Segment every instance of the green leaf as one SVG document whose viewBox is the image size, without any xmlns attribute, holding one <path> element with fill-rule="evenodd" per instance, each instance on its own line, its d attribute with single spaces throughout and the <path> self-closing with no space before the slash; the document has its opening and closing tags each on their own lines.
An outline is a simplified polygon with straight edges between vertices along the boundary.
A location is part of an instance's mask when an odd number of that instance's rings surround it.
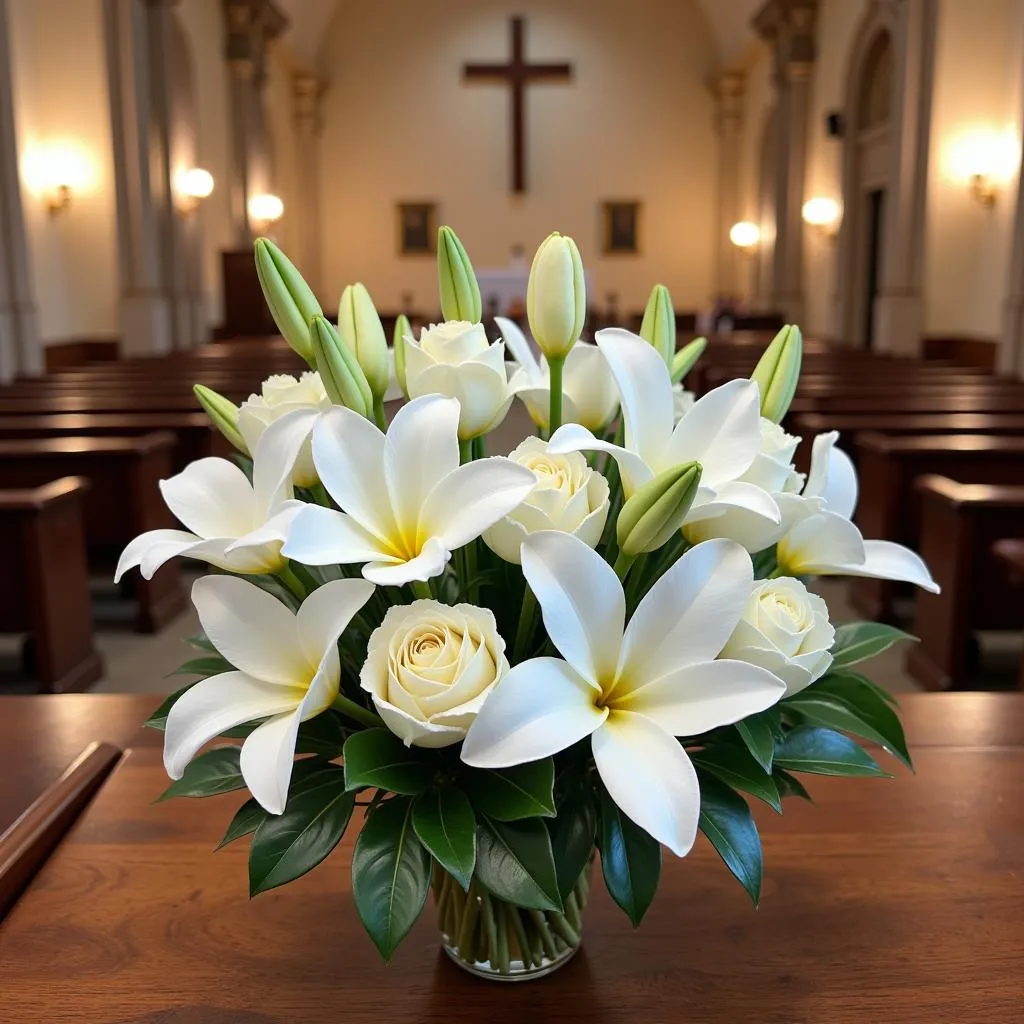
<svg viewBox="0 0 1024 1024">
<path fill-rule="evenodd" d="M 249 861 L 250 896 L 295 880 L 318 865 L 335 847 L 342 837 L 352 814 L 354 794 L 346 792 L 344 774 L 339 766 L 325 764 L 317 769 L 293 779 L 284 812 L 280 815 L 268 815 L 256 831 L 250 850 Z"/>
<path fill-rule="evenodd" d="M 242 805 L 230 823 L 224 836 L 216 848 L 218 850 L 246 835 L 253 833 L 266 818 L 267 813 L 254 798 L 250 798 L 247 802 Z"/>
<path fill-rule="evenodd" d="M 654 898 L 660 878 L 661 862 L 661 849 L 659 843 L 624 814 L 602 787 L 601 792 L 599 845 L 603 875 L 608 892 L 629 918 L 635 928 L 639 925 Z"/>
<path fill-rule="evenodd" d="M 196 682 L 192 682 L 177 690 L 166 698 L 147 720 L 144 724 L 148 727 L 161 731 L 165 730 L 167 718 L 171 708 L 181 696 L 194 686 Z"/>
<path fill-rule="evenodd" d="M 218 653 L 216 648 L 204 633 L 200 632 L 186 637 L 186 641 L 189 645 L 198 649 L 213 653 Z"/>
<path fill-rule="evenodd" d="M 572 891 L 593 854 L 597 822 L 594 804 L 588 794 L 576 793 L 561 803 L 556 817 L 547 821 L 552 846 L 559 892 L 564 902 Z"/>
<path fill-rule="evenodd" d="M 554 782 L 554 761 L 549 757 L 540 760 L 498 770 L 482 769 L 469 769 L 460 777 L 460 783 L 472 800 L 477 810 L 498 821 L 512 821 L 539 816 L 552 818 L 556 812 L 553 790 Z"/>
<path fill-rule="evenodd" d="M 464 890 L 468 890 L 476 861 L 476 818 L 468 797 L 460 790 L 453 787 L 445 787 L 439 790 L 431 790 L 417 797 L 413 805 L 413 826 L 420 841 L 446 871 L 456 879 Z"/>
<path fill-rule="evenodd" d="M 746 748 L 731 744 L 720 744 L 691 754 L 692 763 L 700 766 L 731 787 L 749 793 L 768 804 L 777 812 L 781 812 L 781 800 L 776 786 L 771 776 L 765 774 L 762 764 Z"/>
<path fill-rule="evenodd" d="M 194 675 L 204 678 L 234 670 L 234 666 L 218 654 L 214 654 L 195 658 L 185 662 L 171 673 L 171 675 Z"/>
<path fill-rule="evenodd" d="M 901 640 L 916 641 L 915 637 L 891 626 L 874 622 L 853 622 L 837 627 L 832 651 L 833 655 L 832 670 L 835 671 L 874 657 Z"/>
<path fill-rule="evenodd" d="M 194 758 L 186 767 L 182 778 L 174 782 L 158 797 L 156 803 L 179 797 L 201 798 L 245 788 L 239 763 L 240 747 L 228 746 L 212 749 Z"/>
<path fill-rule="evenodd" d="M 827 775 L 865 777 L 888 777 L 869 754 L 847 736 L 827 728 L 815 727 L 801 727 L 790 732 L 784 742 L 776 749 L 775 764 L 788 770 Z"/>
<path fill-rule="evenodd" d="M 775 748 L 775 742 L 770 718 L 764 712 L 750 716 L 736 723 L 735 727 L 751 755 L 762 768 L 765 774 L 770 774 Z"/>
<path fill-rule="evenodd" d="M 814 802 L 808 791 L 796 777 L 783 769 L 776 767 L 773 773 L 773 778 L 782 799 L 793 796 L 800 797 L 810 802 Z"/>
<path fill-rule="evenodd" d="M 374 728 L 353 733 L 345 742 L 343 752 L 346 785 L 349 790 L 370 787 L 410 796 L 417 795 L 426 791 L 431 781 L 430 767 L 418 752 L 406 746 L 386 728 Z"/>
<path fill-rule="evenodd" d="M 368 815 L 355 845 L 352 864 L 352 892 L 362 924 L 385 960 L 389 960 L 418 917 L 426 901 L 430 878 L 430 855 L 417 838 L 412 822 L 412 800 L 401 797 L 385 801 Z"/>
<path fill-rule="evenodd" d="M 559 890 L 551 842 L 544 820 L 534 817 L 511 822 L 503 822 L 483 817 L 478 831 L 476 879 L 497 897 L 522 908 L 562 911 L 563 905 Z"/>
<path fill-rule="evenodd" d="M 313 754 L 321 758 L 332 760 L 342 755 L 345 737 L 340 718 L 336 713 L 328 711 L 301 723 L 298 730 L 296 752 L 300 754 Z"/>
<path fill-rule="evenodd" d="M 762 847 L 756 825 L 746 801 L 731 788 L 705 772 L 698 772 L 701 791 L 700 829 L 709 840 L 733 875 L 739 880 L 756 906 L 759 902 L 763 871 Z"/>
<path fill-rule="evenodd" d="M 888 703 L 870 690 L 851 682 L 846 685 L 834 684 L 827 688 L 814 685 L 786 700 L 784 706 L 797 712 L 810 723 L 854 734 L 878 744 L 910 768 L 912 764 L 899 718 Z"/>
</svg>

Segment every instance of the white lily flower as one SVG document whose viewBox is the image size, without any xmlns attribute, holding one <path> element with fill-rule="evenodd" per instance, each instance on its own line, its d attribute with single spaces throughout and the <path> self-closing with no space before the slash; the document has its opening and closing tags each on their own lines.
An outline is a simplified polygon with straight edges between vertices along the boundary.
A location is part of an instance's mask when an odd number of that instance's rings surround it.
<svg viewBox="0 0 1024 1024">
<path fill-rule="evenodd" d="M 777 529 L 782 517 L 775 500 L 763 488 L 740 479 L 753 462 L 761 447 L 758 385 L 748 380 L 734 380 L 703 395 L 675 424 L 673 392 L 669 370 L 654 348 L 641 338 L 620 328 L 598 331 L 597 342 L 619 387 L 625 427 L 625 448 L 597 438 L 583 426 L 571 422 L 560 427 L 550 439 L 550 451 L 557 454 L 577 450 L 609 451 L 618 464 L 626 498 L 657 474 L 691 460 L 702 465 L 701 487 L 684 523 L 684 528 L 712 519 L 714 528 L 728 512 L 750 532 L 749 519 L 760 533 Z M 715 534 L 746 543 L 744 534 L 733 538 L 728 528 L 732 520 L 723 518 Z"/>
<path fill-rule="evenodd" d="M 194 558 L 234 573 L 257 574 L 277 572 L 285 562 L 281 549 L 290 525 L 303 503 L 293 500 L 291 477 L 307 433 L 288 428 L 296 419 L 315 418 L 318 414 L 308 409 L 289 413 L 263 431 L 254 451 L 252 484 L 235 462 L 215 457 L 202 458 L 188 465 L 181 473 L 159 483 L 166 506 L 188 530 L 164 529 L 150 531 L 132 539 L 121 555 L 114 576 L 115 583 L 136 565 L 147 580 L 166 562 L 176 556 Z"/>
<path fill-rule="evenodd" d="M 327 583 L 308 596 L 296 613 L 252 583 L 230 577 L 207 575 L 194 583 L 191 595 L 207 638 L 236 669 L 198 681 L 173 704 L 166 722 L 163 763 L 171 779 L 179 779 L 195 753 L 209 740 L 240 724 L 265 719 L 243 742 L 240 758 L 241 773 L 254 798 L 272 815 L 285 810 L 299 724 L 327 710 L 339 693 L 340 667 L 337 641 L 351 619 L 370 597 L 374 585 L 362 580 L 345 579 Z"/>
<path fill-rule="evenodd" d="M 347 408 L 336 407 L 321 415 L 313 430 L 312 454 L 321 481 L 342 512 L 309 504 L 303 507 L 292 523 L 283 554 L 308 565 L 365 563 L 362 575 L 376 584 L 396 586 L 441 575 L 453 551 L 472 540 L 520 504 L 537 482 L 533 472 L 500 456 L 459 465 L 459 401 L 432 394 L 410 402 L 397 412 L 385 436 L 375 425 Z"/>
<path fill-rule="evenodd" d="M 596 765 L 608 793 L 628 817 L 679 856 L 686 855 L 695 840 L 700 809 L 700 793 L 694 766 L 675 737 L 695 736 L 773 706 L 785 692 L 785 684 L 767 670 L 747 663 L 716 659 L 737 624 L 749 600 L 753 578 L 750 558 L 740 546 L 728 541 L 712 541 L 692 548 L 652 586 L 625 627 L 625 599 L 621 585 L 610 565 L 578 539 L 560 532 L 543 532 L 530 536 L 522 545 L 522 569 L 541 606 L 548 635 L 565 660 L 543 657 L 521 662 L 500 680 L 473 722 L 462 749 L 463 762 L 488 769 L 508 767 L 552 755 L 590 736 Z"/>
<path fill-rule="evenodd" d="M 887 540 L 866 540 L 851 519 L 856 507 L 858 492 L 856 471 L 848 456 L 835 446 L 839 435 L 834 431 L 814 437 L 810 470 L 802 494 L 776 496 L 783 511 L 784 533 L 777 545 L 777 559 L 780 573 L 793 576 L 820 575 L 840 575 L 872 577 L 912 583 L 931 593 L 939 593 L 939 588 L 919 555 L 902 545 Z"/>
<path fill-rule="evenodd" d="M 566 358 L 563 373 L 563 421 L 578 423 L 597 433 L 605 430 L 614 418 L 619 406 L 618 388 L 602 353 L 595 345 L 578 341 Z M 550 371 L 545 357 L 536 358 L 526 337 L 515 322 L 503 317 L 494 317 L 505 343 L 518 364 L 509 381 L 509 387 L 524 404 L 534 423 L 547 431 L 550 408 Z"/>
</svg>

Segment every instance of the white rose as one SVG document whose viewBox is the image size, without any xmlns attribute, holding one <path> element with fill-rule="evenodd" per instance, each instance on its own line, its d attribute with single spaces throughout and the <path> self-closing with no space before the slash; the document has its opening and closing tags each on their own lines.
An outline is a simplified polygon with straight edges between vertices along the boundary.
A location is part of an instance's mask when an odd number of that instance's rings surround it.
<svg viewBox="0 0 1024 1024">
<path fill-rule="evenodd" d="M 789 434 L 773 421 L 762 417 L 760 421 L 761 443 L 760 451 L 747 471 L 738 479 L 743 482 L 754 484 L 771 493 L 796 493 L 802 488 L 804 476 L 794 470 L 793 461 L 796 449 L 801 439 Z"/>
<path fill-rule="evenodd" d="M 521 504 L 508 515 L 483 533 L 483 541 L 506 562 L 521 564 L 520 546 L 529 534 L 542 530 L 555 530 L 573 534 L 592 548 L 596 547 L 604 529 L 609 509 L 609 485 L 604 477 L 589 467 L 583 455 L 578 452 L 559 455 L 549 453 L 547 442 L 535 437 L 528 437 L 509 455 L 509 459 L 531 470 L 537 479 L 535 487 Z"/>
<path fill-rule="evenodd" d="M 401 341 L 405 346 L 406 385 L 410 399 L 429 394 L 439 394 L 458 399 L 460 403 L 459 439 L 463 441 L 485 434 L 500 424 L 506 415 L 513 396 L 508 384 L 502 342 L 488 343 L 483 325 L 460 321 L 449 321 L 424 328 L 418 342 L 408 335 Z"/>
<path fill-rule="evenodd" d="M 315 372 L 304 372 L 298 380 L 292 375 L 272 375 L 261 384 L 261 395 L 252 395 L 240 406 L 237 426 L 251 452 L 255 452 L 257 443 L 268 426 L 288 413 L 300 409 L 328 409 L 331 405 L 319 374 Z M 312 459 L 310 441 L 307 439 L 297 459 L 292 477 L 295 486 L 309 487 L 317 483 L 318 479 Z"/>
<path fill-rule="evenodd" d="M 810 593 L 800 580 L 784 577 L 756 582 L 743 616 L 720 654 L 722 658 L 743 661 L 766 669 L 786 682 L 786 697 L 804 689 L 828 670 L 832 660 L 830 649 L 834 643 L 835 631 L 829 620 L 827 604 L 820 596 Z"/>
<path fill-rule="evenodd" d="M 460 742 L 495 683 L 509 670 L 504 641 L 497 631 L 495 617 L 489 610 L 466 604 L 447 606 L 436 601 L 423 599 L 389 608 L 381 625 L 371 634 L 366 660 L 359 675 L 362 688 L 371 694 L 375 706 L 388 728 L 408 745 L 437 748 Z"/>
</svg>

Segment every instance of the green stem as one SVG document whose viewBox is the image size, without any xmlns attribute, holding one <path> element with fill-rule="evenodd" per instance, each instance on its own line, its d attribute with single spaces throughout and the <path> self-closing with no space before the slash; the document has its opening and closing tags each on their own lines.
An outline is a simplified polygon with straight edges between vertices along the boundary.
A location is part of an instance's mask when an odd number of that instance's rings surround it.
<svg viewBox="0 0 1024 1024">
<path fill-rule="evenodd" d="M 513 647 L 513 664 L 518 664 L 523 658 L 527 651 L 534 632 L 537 609 L 537 601 L 532 589 L 527 585 L 524 591 L 521 612 Z"/>
<path fill-rule="evenodd" d="M 459 440 L 460 464 L 465 464 L 473 461 L 473 439 L 468 440 Z"/>
<path fill-rule="evenodd" d="M 374 397 L 373 406 L 373 412 L 375 423 L 382 432 L 386 432 L 388 424 L 386 419 L 382 397 Z"/>
<path fill-rule="evenodd" d="M 474 459 L 483 459 L 488 457 L 488 450 L 486 434 L 480 434 L 474 441 Z"/>
<path fill-rule="evenodd" d="M 333 709 L 369 728 L 378 728 L 384 725 L 383 721 L 374 713 L 341 694 L 334 699 L 331 705 Z"/>
<path fill-rule="evenodd" d="M 548 434 L 549 438 L 555 432 L 562 423 L 563 375 L 565 356 L 548 359 L 550 390 Z"/>
<path fill-rule="evenodd" d="M 614 570 L 619 577 L 621 581 L 625 581 L 627 575 L 637 556 L 632 556 L 620 551 L 614 565 Z"/>
<path fill-rule="evenodd" d="M 414 580 L 410 582 L 410 586 L 415 596 L 421 599 L 432 599 L 433 595 L 429 583 L 425 581 Z"/>
<path fill-rule="evenodd" d="M 278 577 L 291 593 L 295 595 L 300 601 L 304 600 L 307 595 L 306 589 L 293 570 L 287 561 L 280 568 L 277 573 Z"/>
</svg>

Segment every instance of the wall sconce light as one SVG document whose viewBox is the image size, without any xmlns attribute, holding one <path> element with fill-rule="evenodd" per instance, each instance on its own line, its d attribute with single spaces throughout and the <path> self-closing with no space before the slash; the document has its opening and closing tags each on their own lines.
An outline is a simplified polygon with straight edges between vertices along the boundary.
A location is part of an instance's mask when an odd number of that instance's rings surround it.
<svg viewBox="0 0 1024 1024">
<path fill-rule="evenodd" d="M 824 236 L 831 239 L 837 235 L 840 221 L 841 209 L 840 205 L 836 200 L 829 197 L 813 197 L 805 202 L 802 207 L 802 219 L 809 225 L 817 230 Z"/>
<path fill-rule="evenodd" d="M 283 201 L 277 196 L 273 194 L 256 194 L 249 198 L 247 208 L 249 216 L 259 230 L 265 230 L 272 224 L 282 217 L 284 210 Z"/>
<path fill-rule="evenodd" d="M 175 188 L 179 210 L 185 214 L 196 209 L 201 201 L 209 196 L 214 189 L 215 183 L 212 175 L 203 168 L 195 167 L 180 171 L 176 177 Z"/>
<path fill-rule="evenodd" d="M 745 252 L 752 252 L 759 244 L 761 237 L 760 227 L 752 222 L 746 221 L 741 221 L 732 226 L 729 233 L 730 240 L 733 245 Z"/>
<path fill-rule="evenodd" d="M 1020 163 L 1020 145 L 1015 129 L 1009 127 L 1003 130 L 981 127 L 968 130 L 948 140 L 944 148 L 944 163 L 947 174 L 953 181 L 967 185 L 971 196 L 985 209 L 991 209 L 995 204 L 999 188 L 1011 181 Z"/>
<path fill-rule="evenodd" d="M 990 176 L 981 172 L 970 175 L 970 188 L 972 196 L 986 209 L 991 209 L 995 204 L 997 191 L 994 183 Z"/>
<path fill-rule="evenodd" d="M 95 177 L 94 168 L 87 152 L 80 144 L 74 141 L 52 141 L 28 146 L 22 164 L 22 175 L 30 193 L 42 199 L 51 217 L 58 215 L 69 207 L 74 193 L 87 189 Z"/>
</svg>

